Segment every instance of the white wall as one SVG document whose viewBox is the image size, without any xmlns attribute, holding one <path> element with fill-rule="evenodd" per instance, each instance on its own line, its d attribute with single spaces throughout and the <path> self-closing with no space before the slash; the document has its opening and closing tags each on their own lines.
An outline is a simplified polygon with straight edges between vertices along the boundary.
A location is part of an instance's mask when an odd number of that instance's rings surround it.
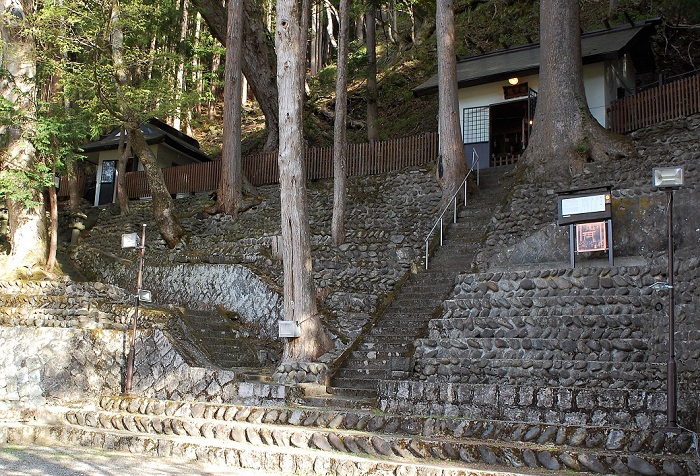
<svg viewBox="0 0 700 476">
<path fill-rule="evenodd" d="M 614 62 L 616 70 L 612 72 L 608 71 L 606 76 L 606 63 L 597 63 L 583 66 L 583 72 L 584 86 L 589 107 L 593 116 L 602 126 L 606 128 L 606 109 L 610 101 L 616 98 L 616 88 L 623 82 L 614 79 L 618 76 L 625 79 L 625 83 L 633 84 L 634 73 L 631 69 L 628 60 L 624 59 Z M 503 87 L 508 85 L 507 80 L 462 89 L 458 91 L 459 104 L 460 126 L 463 131 L 463 112 L 465 108 L 478 107 L 523 100 L 523 97 L 504 101 L 503 94 Z M 529 88 L 537 91 L 539 87 L 539 75 L 519 77 L 520 84 L 527 82 Z"/>
</svg>

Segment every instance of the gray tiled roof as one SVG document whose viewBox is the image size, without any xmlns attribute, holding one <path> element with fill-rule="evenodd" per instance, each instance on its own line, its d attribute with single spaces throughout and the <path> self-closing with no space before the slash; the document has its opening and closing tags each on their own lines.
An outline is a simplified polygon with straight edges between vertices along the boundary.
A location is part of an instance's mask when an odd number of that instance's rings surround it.
<svg viewBox="0 0 700 476">
<path fill-rule="evenodd" d="M 517 75 L 537 74 L 539 67 L 540 43 L 534 43 L 466 58 L 458 62 L 456 68 L 458 86 L 462 88 L 502 80 Z M 658 20 L 654 19 L 636 23 L 634 27 L 629 24 L 583 34 L 581 40 L 583 63 L 588 64 L 619 57 L 633 48 L 640 47 L 640 56 L 648 57 L 648 37 Z M 437 92 L 437 74 L 427 81 L 414 89 L 414 95 L 421 96 Z M 646 65 L 634 63 L 640 71 Z"/>
</svg>

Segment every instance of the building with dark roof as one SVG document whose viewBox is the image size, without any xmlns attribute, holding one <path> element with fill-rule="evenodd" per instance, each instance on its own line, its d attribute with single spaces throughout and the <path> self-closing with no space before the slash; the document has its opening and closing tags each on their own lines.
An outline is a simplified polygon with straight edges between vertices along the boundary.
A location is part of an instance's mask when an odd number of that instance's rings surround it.
<svg viewBox="0 0 700 476">
<path fill-rule="evenodd" d="M 527 145 L 535 110 L 539 83 L 539 67 L 540 47 L 539 42 L 459 59 L 457 65 L 457 76 L 460 117 L 466 156 L 469 160 L 478 155 L 480 167 L 503 165 L 515 162 Z M 659 19 L 652 19 L 585 33 L 581 37 L 584 84 L 589 110 L 602 126 L 607 127 L 607 107 L 616 99 L 634 93 L 638 74 L 653 71 L 654 63 L 650 40 Z M 437 74 L 413 90 L 415 97 L 437 93 Z"/>
<path fill-rule="evenodd" d="M 141 130 L 147 143 L 161 168 L 200 162 L 204 162 L 212 160 L 208 155 L 201 151 L 197 140 L 157 119 L 150 119 L 141 126 Z M 114 202 L 116 198 L 116 189 L 117 173 L 116 166 L 118 159 L 118 147 L 122 129 L 116 129 L 96 141 L 82 146 L 82 150 L 88 161 L 97 166 L 94 205 L 97 206 Z M 142 162 L 136 157 L 131 157 L 127 164 L 127 172 L 143 170 Z"/>
</svg>

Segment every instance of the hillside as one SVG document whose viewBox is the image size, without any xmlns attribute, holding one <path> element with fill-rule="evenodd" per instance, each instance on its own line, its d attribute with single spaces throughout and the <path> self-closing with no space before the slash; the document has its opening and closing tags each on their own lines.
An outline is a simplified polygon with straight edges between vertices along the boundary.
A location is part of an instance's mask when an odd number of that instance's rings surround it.
<svg viewBox="0 0 700 476">
<path fill-rule="evenodd" d="M 379 129 L 381 139 L 397 138 L 437 130 L 437 96 L 414 98 L 411 90 L 437 72 L 434 27 L 434 2 L 419 2 L 413 7 L 417 30 L 416 41 L 411 41 L 411 26 L 406 15 L 399 15 L 397 43 L 388 40 L 388 25 L 379 22 L 377 30 Z M 606 24 L 614 25 L 637 19 L 660 17 L 664 19 L 655 38 L 655 53 L 658 73 L 666 77 L 673 77 L 696 69 L 700 55 L 699 32 L 689 27 L 700 22 L 700 5 L 691 0 L 636 1 L 582 0 L 581 16 L 583 31 L 605 28 Z M 537 41 L 539 26 L 539 3 L 534 0 L 457 0 L 455 4 L 456 52 L 460 58 Z M 335 78 L 335 64 L 332 60 L 317 76 L 307 76 L 308 91 L 305 113 L 305 136 L 309 146 L 330 146 L 332 142 Z M 348 139 L 350 143 L 366 142 L 365 59 L 366 50 L 363 42 L 355 38 L 350 45 L 348 100 Z M 244 109 L 244 153 L 258 152 L 265 138 L 263 117 L 253 100 Z M 201 124 L 195 134 L 207 151 L 216 157 L 220 153 L 221 123 Z M 658 81 L 657 74 L 640 79 L 640 86 Z"/>
</svg>

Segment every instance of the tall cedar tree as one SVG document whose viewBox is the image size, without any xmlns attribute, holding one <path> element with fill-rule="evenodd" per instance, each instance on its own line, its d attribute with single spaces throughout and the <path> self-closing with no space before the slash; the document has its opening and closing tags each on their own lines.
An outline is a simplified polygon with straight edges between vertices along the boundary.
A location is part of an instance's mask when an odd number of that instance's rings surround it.
<svg viewBox="0 0 700 476">
<path fill-rule="evenodd" d="M 571 183 L 572 179 L 583 172 L 586 162 L 600 161 L 634 154 L 633 147 L 628 139 L 605 130 L 592 116 L 587 104 L 583 81 L 580 27 L 580 9 L 578 1 L 540 0 L 540 78 L 537 108 L 534 119 L 534 130 L 525 156 L 526 176 L 529 180 L 543 180 L 552 181 L 565 185 Z"/>
<path fill-rule="evenodd" d="M 456 191 L 466 174 L 466 165 L 458 115 L 459 109 L 457 91 L 455 41 L 455 28 L 453 6 L 453 0 L 437 0 L 436 9 L 436 29 L 438 60 L 438 82 L 440 137 L 440 149 L 439 153 L 442 160 L 442 175 L 440 182 L 443 189 L 443 198 L 448 201 Z"/>
<path fill-rule="evenodd" d="M 306 362 L 313 361 L 333 346 L 325 333 L 318 314 L 315 298 L 308 209 L 305 187 L 306 182 L 303 158 L 304 150 L 302 120 L 306 42 L 306 25 L 302 18 L 308 11 L 304 8 L 300 10 L 297 0 L 279 0 L 277 4 L 276 42 L 278 58 L 277 67 L 277 81 L 279 92 L 280 143 L 278 157 L 280 184 L 282 245 L 283 267 L 284 319 L 297 322 L 301 329 L 301 337 L 287 339 L 282 360 Z"/>
<path fill-rule="evenodd" d="M 366 23 L 367 76 L 367 85 L 366 89 L 367 99 L 367 133 L 369 142 L 374 142 L 379 140 L 378 122 L 378 96 L 377 73 L 376 36 L 376 6 L 373 0 L 369 0 L 365 17 Z"/>
<path fill-rule="evenodd" d="M 121 24 L 119 0 L 112 0 L 111 23 L 112 27 L 111 36 L 112 58 L 116 86 L 116 90 L 121 108 L 116 114 L 124 123 L 133 153 L 140 159 L 145 171 L 153 202 L 154 217 L 160 234 L 171 248 L 177 246 L 185 230 L 179 224 L 176 217 L 172 198 L 165 184 L 162 172 L 156 158 L 147 143 L 141 131 L 141 122 L 138 118 L 139 114 L 127 103 L 125 91 L 129 85 L 129 77 L 127 68 L 123 58 L 124 38 Z"/>
<path fill-rule="evenodd" d="M 224 129 L 221 165 L 221 176 L 217 194 L 217 210 L 232 216 L 236 214 L 241 200 L 242 188 L 241 153 L 242 77 L 241 69 L 242 55 L 242 22 L 243 0 L 228 0 L 228 13 L 224 89 Z"/>
<path fill-rule="evenodd" d="M 345 231 L 344 222 L 347 199 L 346 186 L 347 172 L 346 168 L 347 162 L 346 126 L 347 114 L 347 91 L 349 20 L 349 0 L 340 0 L 339 7 L 339 19 L 338 48 L 334 129 L 333 161 L 334 165 L 334 195 L 333 212 L 331 228 L 332 241 L 336 247 L 345 241 Z"/>
<path fill-rule="evenodd" d="M 278 88 L 275 75 L 275 65 L 277 61 L 275 48 L 264 21 L 264 17 L 260 2 L 247 0 L 243 2 L 243 54 L 242 71 L 265 117 L 267 138 L 264 149 L 271 152 L 278 147 L 279 118 L 278 113 Z M 223 3 L 218 0 L 192 0 L 193 5 L 197 7 L 213 34 L 222 44 L 226 45 L 227 19 L 227 14 Z"/>
<path fill-rule="evenodd" d="M 0 93 L 3 101 L 17 116 L 12 122 L 1 127 L 0 132 L 5 137 L 6 145 L 0 157 L 0 182 L 8 208 L 11 250 L 2 270 L 5 276 L 12 276 L 24 269 L 30 270 L 34 267 L 46 264 L 48 246 L 43 193 L 30 176 L 35 169 L 37 158 L 35 149 L 29 138 L 33 125 L 36 90 L 34 80 L 36 73 L 36 66 L 33 60 L 34 44 L 32 36 L 24 33 L 22 26 L 23 20 L 34 13 L 34 2 L 26 0 L 19 4 L 12 4 L 12 13 L 3 17 L 0 34 L 4 45 L 2 65 L 6 72 L 0 81 Z"/>
</svg>

